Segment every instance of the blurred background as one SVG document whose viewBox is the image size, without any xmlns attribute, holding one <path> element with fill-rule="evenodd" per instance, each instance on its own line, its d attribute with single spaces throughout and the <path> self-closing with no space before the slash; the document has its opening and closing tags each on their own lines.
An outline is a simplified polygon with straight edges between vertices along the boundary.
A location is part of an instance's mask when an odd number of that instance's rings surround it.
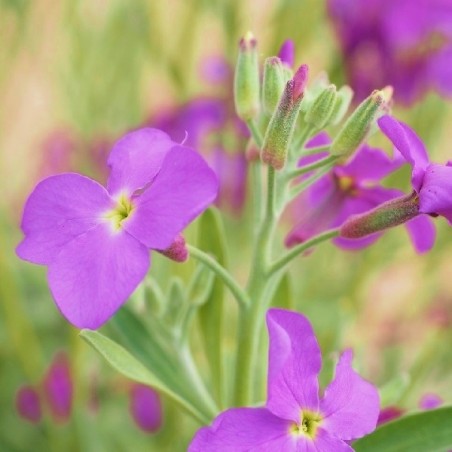
<svg viewBox="0 0 452 452">
<path fill-rule="evenodd" d="M 158 419 L 143 426 L 133 417 L 134 386 L 109 368 L 77 335 L 76 331 L 59 315 L 46 286 L 45 269 L 18 260 L 13 251 L 21 238 L 20 221 L 24 201 L 40 179 L 59 172 L 77 171 L 104 182 L 107 174 L 106 157 L 115 140 L 129 130 L 148 125 L 165 128 L 176 142 L 185 139 L 203 154 L 218 173 L 222 186 L 218 204 L 226 218 L 231 266 L 240 280 L 243 276 L 243 254 L 247 244 L 247 206 L 245 150 L 248 134 L 233 112 L 232 80 L 238 40 L 249 29 L 257 36 L 261 58 L 276 54 L 284 39 L 292 39 L 296 46 L 296 64 L 308 63 L 313 77 L 324 69 L 334 84 L 351 83 L 359 100 L 372 90 L 390 84 L 395 87 L 394 115 L 410 124 L 423 139 L 434 162 L 452 160 L 450 123 L 452 119 L 452 15 L 450 1 L 416 2 L 420 12 L 425 5 L 437 14 L 411 14 L 405 0 L 392 1 L 401 6 L 384 15 L 385 1 L 333 0 L 195 0 L 158 2 L 149 0 L 0 0 L 0 181 L 0 451 L 117 450 L 183 450 L 195 426 L 164 398 L 154 409 Z M 361 372 L 385 390 L 386 403 L 404 410 L 416 410 L 421 396 L 434 392 L 444 403 L 452 401 L 452 355 L 450 351 L 452 314 L 452 232 L 444 219 L 438 217 L 436 246 L 428 255 L 416 255 L 403 228 L 388 231 L 377 244 L 359 252 L 345 252 L 331 245 L 322 246 L 309 256 L 298 259 L 290 269 L 294 277 L 283 303 L 309 315 L 327 357 L 349 345 L 354 347 Z M 410 190 L 408 168 L 402 168 L 384 184 Z M 156 258 L 154 264 L 156 277 L 174 267 Z M 189 433 L 178 442 L 174 434 L 174 421 Z M 377 134 L 371 141 L 391 153 L 389 143 Z M 282 224 L 281 237 L 289 229 L 291 225 Z"/>
</svg>

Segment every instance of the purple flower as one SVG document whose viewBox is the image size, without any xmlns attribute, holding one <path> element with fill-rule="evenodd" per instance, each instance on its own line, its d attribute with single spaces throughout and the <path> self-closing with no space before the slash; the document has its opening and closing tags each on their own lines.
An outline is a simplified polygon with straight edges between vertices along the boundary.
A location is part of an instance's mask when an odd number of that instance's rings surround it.
<svg viewBox="0 0 452 452">
<path fill-rule="evenodd" d="M 149 433 L 154 433 L 159 430 L 162 424 L 162 410 L 160 398 L 158 394 L 155 390 L 148 386 L 140 384 L 134 384 L 131 389 L 130 394 L 130 412 L 132 417 L 140 429 Z"/>
<path fill-rule="evenodd" d="M 306 240 L 330 228 L 338 227 L 352 215 L 358 214 L 371 210 L 380 204 L 403 194 L 398 190 L 385 188 L 380 185 L 381 180 L 402 164 L 402 159 L 390 159 L 382 150 L 371 148 L 364 144 L 349 162 L 343 165 L 339 165 L 312 185 L 295 203 L 294 212 L 298 223 L 288 235 L 285 242 L 287 246 L 293 246 Z M 434 230 L 428 218 L 418 217 L 405 224 L 415 247 L 418 252 L 424 252 L 431 248 L 434 238 Z M 360 239 L 348 239 L 340 237 L 334 240 L 335 244 L 346 249 L 359 249 L 374 243 L 382 234 L 376 233 Z M 330 138 L 323 132 L 309 142 L 309 147 L 328 144 Z M 302 164 L 307 164 L 320 158 L 322 154 L 300 160 Z"/>
<path fill-rule="evenodd" d="M 390 406 L 386 407 L 381 410 L 379 415 L 377 424 L 378 426 L 385 423 L 392 421 L 401 417 L 405 412 L 405 410 L 396 406 Z"/>
<path fill-rule="evenodd" d="M 357 101 L 364 99 L 374 89 L 379 89 L 387 85 L 393 85 L 396 100 L 410 105 L 428 90 L 433 89 L 444 95 L 452 95 L 452 29 L 450 25 L 452 20 L 452 3 L 448 0 L 328 0 L 328 7 L 343 51 L 349 82 L 355 91 Z"/>
<path fill-rule="evenodd" d="M 68 358 L 65 353 L 61 352 L 56 354 L 44 378 L 43 385 L 43 393 L 50 408 L 50 411 L 55 421 L 60 422 L 65 422 L 69 420 L 72 411 L 73 389 L 73 385 L 70 367 Z"/>
<path fill-rule="evenodd" d="M 427 393 L 423 395 L 419 401 L 419 408 L 423 409 L 424 410 L 428 410 L 437 408 L 443 404 L 443 399 L 436 394 L 432 393 Z"/>
<path fill-rule="evenodd" d="M 434 216 L 443 215 L 452 225 L 452 167 L 450 162 L 445 165 L 436 164 L 430 162 L 424 145 L 420 139 L 411 128 L 402 122 L 396 120 L 388 115 L 386 115 L 378 120 L 378 124 L 383 133 L 388 137 L 407 162 L 412 166 L 412 176 L 411 180 L 413 189 L 418 199 L 418 208 L 419 214 L 426 214 Z"/>
<path fill-rule="evenodd" d="M 319 398 L 318 374 L 321 368 L 321 352 L 311 326 L 306 318 L 300 314 L 279 309 L 269 309 L 267 316 L 267 322 L 269 333 L 269 357 L 267 401 L 265 407 L 249 408 L 232 408 L 220 414 L 213 422 L 212 426 L 201 428 L 196 434 L 189 448 L 191 452 L 203 452 L 288 451 L 353 451 L 347 442 L 366 435 L 375 429 L 379 412 L 379 396 L 375 387 L 360 377 L 351 367 L 352 353 L 349 349 L 342 354 L 337 365 L 335 378 L 326 389 L 323 398 Z"/>
<path fill-rule="evenodd" d="M 50 288 L 59 309 L 68 320 L 79 328 L 98 328 L 110 318 L 132 293 L 145 276 L 150 265 L 149 249 L 167 250 L 181 231 L 214 200 L 217 192 L 217 181 L 213 172 L 196 152 L 174 142 L 164 133 L 155 129 L 145 128 L 128 134 L 116 143 L 108 159 L 110 171 L 107 188 L 82 175 L 70 173 L 49 177 L 38 184 L 26 202 L 22 222 L 22 227 L 25 237 L 16 250 L 19 257 L 34 263 L 48 266 L 48 279 Z"/>
<path fill-rule="evenodd" d="M 288 39 L 283 42 L 283 43 L 278 53 L 278 56 L 284 64 L 285 64 L 290 68 L 294 67 L 295 55 L 295 45 L 293 41 L 289 39 Z"/>
<path fill-rule="evenodd" d="M 20 388 L 17 392 L 16 397 L 16 408 L 20 416 L 25 419 L 33 423 L 38 423 L 41 419 L 42 415 L 42 411 L 38 393 L 32 386 L 26 385 Z"/>
</svg>

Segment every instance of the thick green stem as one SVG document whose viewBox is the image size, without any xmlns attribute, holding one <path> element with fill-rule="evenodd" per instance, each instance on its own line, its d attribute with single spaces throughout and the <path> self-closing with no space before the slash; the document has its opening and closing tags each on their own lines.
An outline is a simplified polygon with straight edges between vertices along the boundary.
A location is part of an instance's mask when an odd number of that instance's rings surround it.
<svg viewBox="0 0 452 452">
<path fill-rule="evenodd" d="M 220 278 L 221 278 L 225 285 L 228 287 L 232 294 L 240 305 L 245 305 L 249 304 L 249 300 L 248 296 L 245 291 L 241 288 L 232 276 L 222 265 L 208 254 L 191 245 L 187 245 L 190 255 L 204 264 Z"/>
<path fill-rule="evenodd" d="M 325 232 L 314 237 L 309 240 L 298 245 L 291 249 L 288 253 L 278 260 L 272 264 L 268 270 L 266 277 L 270 277 L 287 266 L 290 262 L 302 253 L 306 251 L 314 246 L 319 244 L 327 240 L 337 237 L 339 234 L 339 229 L 332 229 Z"/>
<path fill-rule="evenodd" d="M 266 278 L 267 269 L 270 257 L 271 240 L 276 221 L 274 206 L 275 176 L 275 170 L 268 166 L 267 194 L 264 218 L 261 222 L 254 244 L 250 276 L 247 286 L 247 291 L 250 301 L 249 305 L 241 306 L 238 333 L 238 341 L 239 345 L 236 366 L 235 405 L 244 406 L 254 402 L 253 385 L 253 375 L 256 369 L 261 328 L 263 320 L 263 313 L 267 307 L 270 300 L 269 293 L 270 279 Z"/>
</svg>

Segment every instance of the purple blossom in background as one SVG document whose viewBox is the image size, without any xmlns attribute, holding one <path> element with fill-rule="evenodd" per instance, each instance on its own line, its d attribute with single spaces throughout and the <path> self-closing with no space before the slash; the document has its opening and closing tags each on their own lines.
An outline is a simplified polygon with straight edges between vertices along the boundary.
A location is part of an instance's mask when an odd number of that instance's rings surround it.
<svg viewBox="0 0 452 452">
<path fill-rule="evenodd" d="M 54 358 L 44 378 L 43 385 L 43 392 L 53 418 L 58 422 L 65 422 L 69 420 L 72 411 L 73 391 L 73 384 L 68 356 L 64 353 L 60 352 Z"/>
<path fill-rule="evenodd" d="M 318 234 L 330 228 L 338 227 L 352 215 L 363 213 L 370 210 L 387 201 L 403 194 L 401 191 L 381 186 L 381 180 L 398 168 L 403 163 L 402 159 L 390 159 L 382 150 L 371 148 L 364 144 L 349 162 L 335 167 L 332 171 L 321 178 L 299 197 L 293 208 L 293 215 L 297 224 L 288 235 L 285 242 L 288 247 L 301 243 Z M 433 246 L 434 236 L 433 226 L 427 217 L 418 217 L 405 223 L 415 248 L 419 252 L 425 252 Z M 335 238 L 334 243 L 344 249 L 360 249 L 374 243 L 383 233 L 376 233 L 363 238 L 357 239 Z M 308 148 L 327 144 L 331 141 L 324 132 L 314 137 L 308 144 Z M 326 154 L 318 154 L 314 156 L 306 157 L 300 161 L 300 165 L 310 164 Z"/>
<path fill-rule="evenodd" d="M 33 423 L 37 423 L 41 420 L 42 416 L 42 411 L 38 393 L 32 386 L 27 385 L 20 387 L 16 394 L 16 407 L 17 411 L 21 417 Z"/>
<path fill-rule="evenodd" d="M 352 353 L 349 349 L 342 354 L 337 365 L 335 378 L 325 390 L 323 398 L 319 398 L 318 374 L 321 368 L 321 352 L 311 326 L 306 318 L 300 314 L 279 309 L 270 309 L 267 314 L 267 322 L 269 333 L 268 393 L 265 407 L 249 408 L 232 408 L 220 414 L 213 422 L 212 426 L 201 428 L 196 434 L 189 447 L 190 452 L 294 451 L 314 452 L 319 451 L 354 451 L 346 442 L 362 437 L 375 429 L 379 412 L 379 396 L 375 387 L 360 377 L 351 367 Z"/>
<path fill-rule="evenodd" d="M 400 418 L 405 412 L 405 410 L 396 406 L 390 406 L 383 408 L 380 412 L 377 423 L 378 427 L 380 425 L 391 421 Z"/>
<path fill-rule="evenodd" d="M 424 145 L 420 139 L 410 127 L 386 114 L 378 120 L 378 124 L 383 133 L 389 138 L 395 147 L 412 167 L 412 176 L 411 180 L 413 189 L 418 199 L 418 206 L 419 214 L 426 214 L 434 216 L 440 215 L 445 217 L 452 226 L 452 167 L 450 162 L 445 165 L 436 164 L 430 162 Z"/>
<path fill-rule="evenodd" d="M 69 173 L 49 177 L 38 184 L 26 202 L 21 226 L 25 237 L 16 250 L 19 257 L 34 263 L 48 266 L 48 279 L 50 288 L 59 309 L 68 320 L 79 328 L 98 328 L 108 320 L 132 293 L 145 276 L 150 265 L 149 249 L 164 251 L 169 248 L 181 231 L 215 199 L 217 191 L 217 178 L 197 152 L 173 142 L 167 134 L 155 129 L 145 128 L 126 135 L 114 145 L 108 160 L 110 173 L 106 189 L 95 181 L 79 174 Z"/>
<path fill-rule="evenodd" d="M 424 410 L 428 410 L 437 408 L 443 404 L 444 403 L 443 399 L 436 394 L 432 393 L 427 393 L 423 395 L 419 401 L 419 408 L 423 409 Z"/>
<path fill-rule="evenodd" d="M 290 68 L 294 67 L 295 57 L 295 45 L 293 41 L 289 39 L 285 40 L 287 41 L 284 41 L 278 53 L 278 56 L 281 60 L 284 63 Z"/>
<path fill-rule="evenodd" d="M 134 384 L 131 389 L 130 394 L 130 404 L 129 409 L 132 417 L 140 429 L 148 433 L 154 433 L 159 430 L 162 424 L 162 408 L 160 398 L 158 394 L 155 390 L 148 386 L 140 384 Z"/>
<path fill-rule="evenodd" d="M 367 97 L 372 90 L 381 88 L 387 85 L 393 85 L 395 99 L 405 104 L 411 104 L 431 89 L 435 90 L 444 95 L 452 95 L 452 1 L 444 0 L 328 0 L 328 9 L 341 45 L 349 83 L 355 91 L 355 100 L 359 101 Z"/>
<path fill-rule="evenodd" d="M 236 116 L 232 99 L 232 70 L 223 58 L 218 57 L 205 60 L 202 69 L 203 77 L 211 84 L 216 85 L 216 94 L 209 97 L 202 97 L 196 98 L 180 106 L 159 114 L 149 120 L 149 124 L 166 132 L 176 141 L 180 142 L 199 151 L 205 158 L 217 175 L 219 182 L 219 192 L 216 202 L 218 206 L 228 208 L 235 214 L 240 214 L 242 210 L 246 196 L 247 162 L 245 155 L 245 150 L 249 137 L 249 133 L 245 124 Z"/>
</svg>

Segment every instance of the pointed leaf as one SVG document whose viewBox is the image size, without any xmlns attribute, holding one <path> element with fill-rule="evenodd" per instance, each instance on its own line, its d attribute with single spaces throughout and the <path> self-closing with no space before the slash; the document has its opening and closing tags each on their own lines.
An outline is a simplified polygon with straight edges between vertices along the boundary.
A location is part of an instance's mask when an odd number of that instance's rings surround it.
<svg viewBox="0 0 452 452">
<path fill-rule="evenodd" d="M 452 407 L 450 406 L 434 410 L 413 414 L 383 425 L 373 433 L 353 443 L 352 445 L 356 452 L 398 452 L 402 451 L 417 452 L 445 452 L 452 449 Z"/>
</svg>

